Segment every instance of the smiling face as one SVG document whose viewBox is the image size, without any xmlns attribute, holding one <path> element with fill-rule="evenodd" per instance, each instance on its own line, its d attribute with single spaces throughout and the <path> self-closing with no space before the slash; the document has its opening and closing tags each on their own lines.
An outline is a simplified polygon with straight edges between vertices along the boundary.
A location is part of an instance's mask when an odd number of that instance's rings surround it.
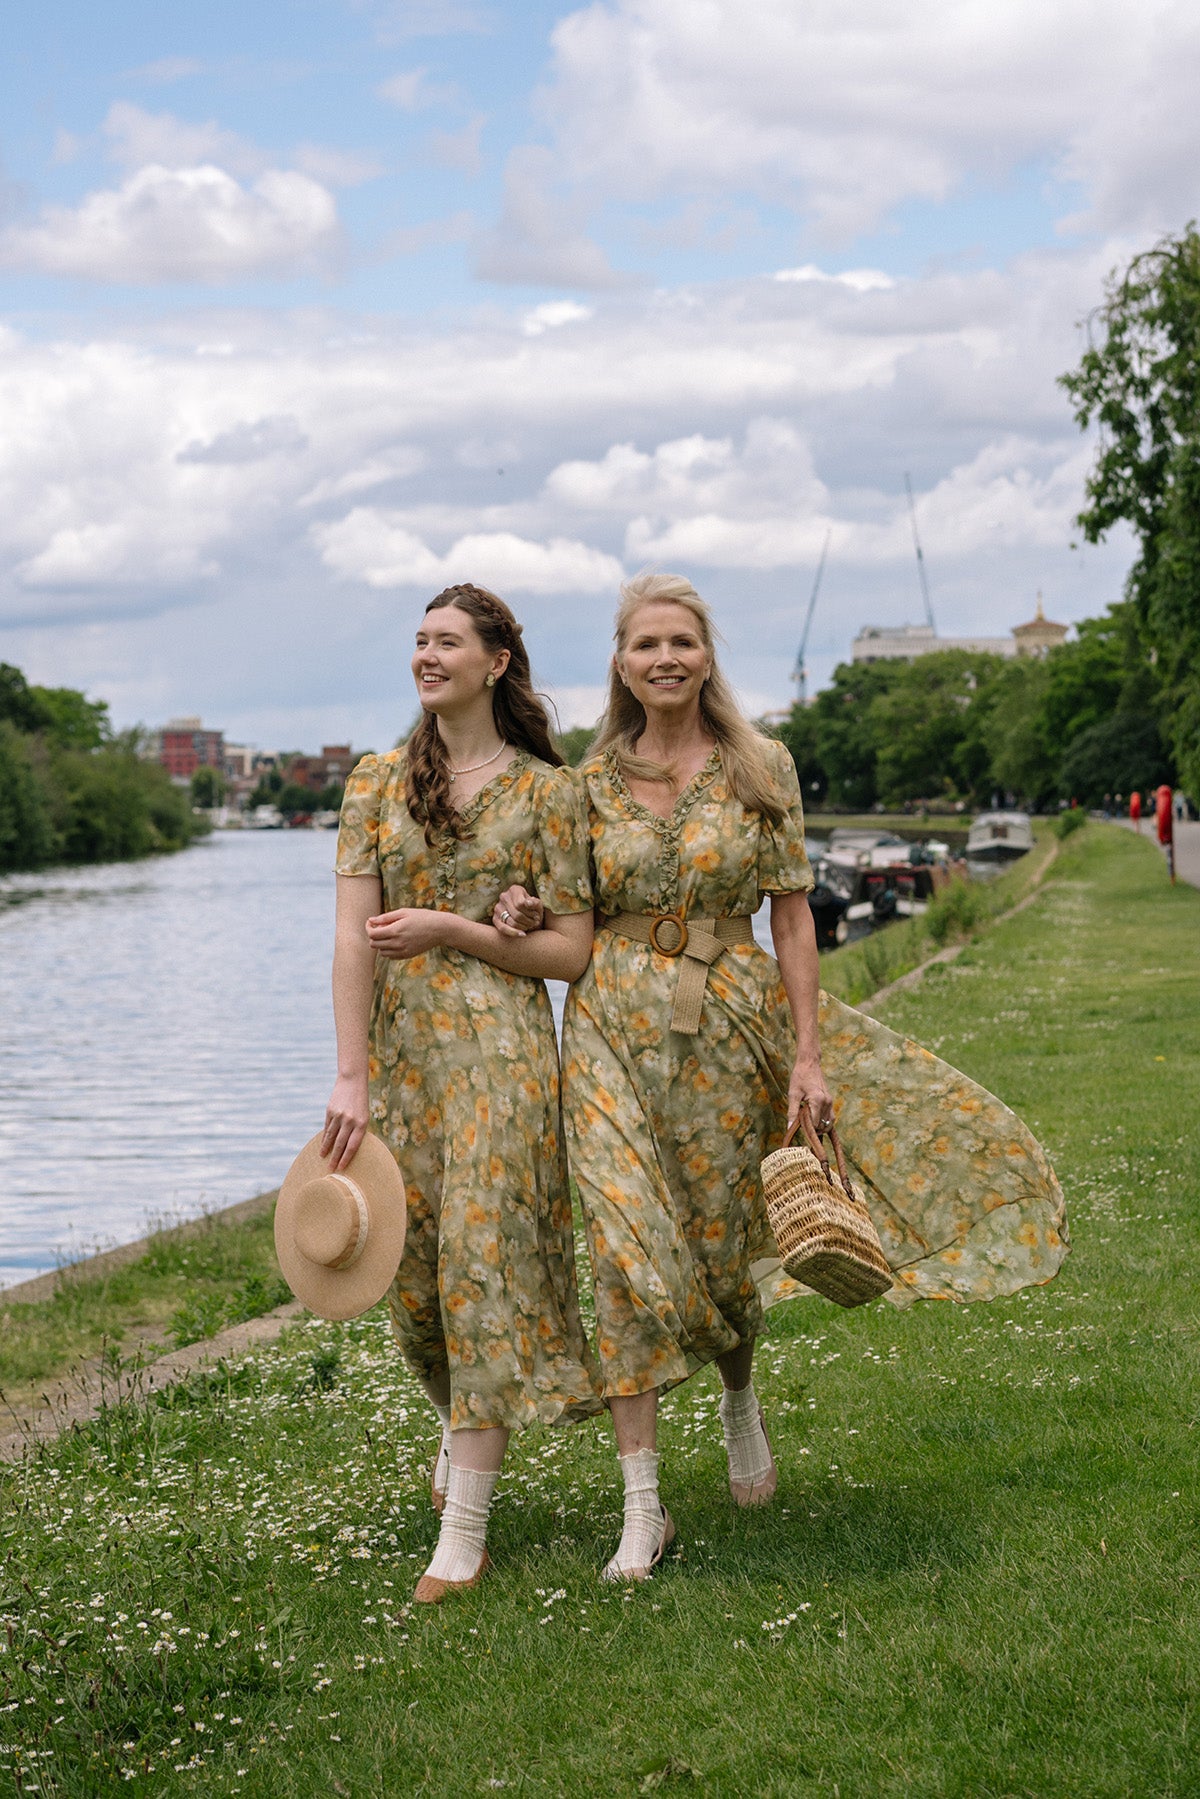
<svg viewBox="0 0 1200 1799">
<path fill-rule="evenodd" d="M 509 650 L 490 651 L 485 646 L 470 615 L 456 606 L 441 606 L 427 612 L 417 632 L 415 649 L 411 665 L 421 705 L 427 711 L 446 717 L 478 703 L 487 690 L 486 679 L 490 672 L 498 680 L 509 664 Z"/>
<path fill-rule="evenodd" d="M 698 620 L 688 607 L 671 601 L 652 602 L 638 608 L 630 620 L 625 642 L 616 659 L 620 675 L 647 713 L 676 721 L 698 706 L 700 692 L 712 666 L 711 650 L 706 646 Z"/>
</svg>

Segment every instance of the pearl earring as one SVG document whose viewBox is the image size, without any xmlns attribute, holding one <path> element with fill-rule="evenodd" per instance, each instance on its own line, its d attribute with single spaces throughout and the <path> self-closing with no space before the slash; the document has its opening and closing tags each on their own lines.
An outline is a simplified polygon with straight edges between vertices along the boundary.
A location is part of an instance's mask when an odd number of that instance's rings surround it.
<svg viewBox="0 0 1200 1799">
<path fill-rule="evenodd" d="M 485 679 L 485 686 L 489 688 L 494 687 L 496 679 L 495 675 L 489 672 Z"/>
</svg>

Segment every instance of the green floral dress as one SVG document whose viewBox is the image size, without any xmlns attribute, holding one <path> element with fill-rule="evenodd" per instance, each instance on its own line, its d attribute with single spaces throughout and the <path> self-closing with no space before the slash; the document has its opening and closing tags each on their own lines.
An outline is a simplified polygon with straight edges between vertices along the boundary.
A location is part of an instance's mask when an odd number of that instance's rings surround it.
<svg viewBox="0 0 1200 1799">
<path fill-rule="evenodd" d="M 729 946 L 709 969 L 699 1031 L 693 1038 L 669 1030 L 679 962 L 609 930 L 598 931 L 591 967 L 568 995 L 564 1036 L 564 1095 L 572 1164 L 585 1215 L 596 1292 L 597 1344 L 607 1395 L 631 1395 L 673 1382 L 759 1333 L 763 1307 L 810 1291 L 782 1274 L 762 1197 L 759 1162 L 783 1138 L 796 1038 L 777 963 L 755 944 Z M 1027 1129 L 1001 1101 L 912 1041 L 822 992 L 819 1016 L 823 1063 L 852 1175 L 872 1211 L 897 1281 L 890 1298 L 900 1306 L 919 1298 L 986 1299 L 1052 1278 L 1068 1249 L 1062 1195 L 1046 1157 Z M 664 821 L 633 798 L 612 755 L 587 762 L 580 772 L 587 796 L 597 908 L 604 913 L 677 911 L 700 918 L 753 913 L 764 895 L 811 889 L 799 792 L 791 756 L 781 746 L 771 751 L 789 815 L 774 829 L 731 796 L 715 752 Z"/>
<path fill-rule="evenodd" d="M 425 1378 L 450 1368 L 453 1428 L 525 1425 L 577 1418 L 600 1409 L 600 1399 L 578 1310 L 553 1017 L 543 981 L 508 974 L 460 951 L 440 948 L 405 960 L 379 960 L 370 1028 L 371 1107 L 375 1129 L 395 1155 L 405 1180 L 409 1219 L 404 1258 L 388 1299 L 395 1338 L 410 1367 Z M 516 880 L 538 893 L 552 914 L 587 912 L 592 902 L 583 817 L 571 777 L 522 752 L 460 810 L 469 838 L 445 838 L 431 850 L 405 804 L 405 752 L 363 758 L 350 778 L 343 803 L 336 866 L 339 876 L 381 876 L 384 908 L 433 907 L 487 923 L 500 890 Z"/>
<path fill-rule="evenodd" d="M 684 1037 L 668 1028 L 681 962 L 607 929 L 597 932 L 591 967 L 568 994 L 564 1028 L 564 1096 L 574 1174 L 584 1212 L 595 1285 L 598 1349 L 607 1395 L 630 1395 L 679 1381 L 698 1367 L 758 1334 L 763 1309 L 754 1265 L 777 1260 L 761 1194 L 759 1161 L 786 1129 L 787 1090 L 794 1056 L 793 1028 L 777 962 L 754 943 L 729 946 L 709 968 L 699 1033 Z M 790 809 L 775 828 L 732 796 L 715 750 L 664 820 L 632 797 L 613 754 L 590 760 L 579 770 L 587 795 L 596 905 L 603 914 L 677 912 L 707 918 L 753 914 L 766 894 L 808 890 L 814 884 L 804 847 L 801 801 L 792 757 L 782 745 L 769 745 L 773 771 Z"/>
</svg>

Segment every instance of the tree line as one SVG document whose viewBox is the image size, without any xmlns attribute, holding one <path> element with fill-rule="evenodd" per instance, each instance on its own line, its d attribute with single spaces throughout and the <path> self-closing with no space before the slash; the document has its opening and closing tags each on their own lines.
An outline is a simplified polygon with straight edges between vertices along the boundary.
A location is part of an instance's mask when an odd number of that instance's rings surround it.
<svg viewBox="0 0 1200 1799">
<path fill-rule="evenodd" d="M 192 814 L 190 796 L 173 785 L 163 767 L 139 757 L 139 733 L 112 731 L 107 705 L 71 688 L 49 688 L 29 683 L 20 669 L 0 662 L 0 872 L 37 869 L 55 864 L 118 860 L 182 848 L 209 827 Z"/>
<path fill-rule="evenodd" d="M 810 705 L 796 705 L 777 733 L 793 753 L 806 801 L 857 810 L 925 802 L 987 806 L 994 798 L 1042 811 L 1066 802 L 1099 807 L 1105 798 L 1174 781 L 1174 765 L 1158 722 L 1164 705 L 1164 683 L 1129 602 L 1120 602 L 1103 617 L 1079 624 L 1077 638 L 1040 657 L 1005 658 L 994 654 L 948 649 L 912 660 L 842 664 Z"/>
</svg>

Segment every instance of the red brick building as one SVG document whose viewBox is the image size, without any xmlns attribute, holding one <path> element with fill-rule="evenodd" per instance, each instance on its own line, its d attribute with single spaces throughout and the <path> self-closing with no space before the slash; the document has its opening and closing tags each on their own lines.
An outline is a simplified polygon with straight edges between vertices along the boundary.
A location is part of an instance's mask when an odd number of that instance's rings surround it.
<svg viewBox="0 0 1200 1799">
<path fill-rule="evenodd" d="M 219 770 L 223 764 L 223 731 L 204 729 L 199 717 L 183 717 L 171 721 L 163 727 L 160 736 L 159 760 L 174 780 L 188 780 L 199 767 L 210 766 Z"/>
<path fill-rule="evenodd" d="M 332 783 L 343 784 L 359 758 L 359 753 L 354 752 L 349 745 L 325 745 L 319 755 L 298 755 L 291 758 L 286 768 L 286 780 L 290 783 L 318 792 Z"/>
</svg>

